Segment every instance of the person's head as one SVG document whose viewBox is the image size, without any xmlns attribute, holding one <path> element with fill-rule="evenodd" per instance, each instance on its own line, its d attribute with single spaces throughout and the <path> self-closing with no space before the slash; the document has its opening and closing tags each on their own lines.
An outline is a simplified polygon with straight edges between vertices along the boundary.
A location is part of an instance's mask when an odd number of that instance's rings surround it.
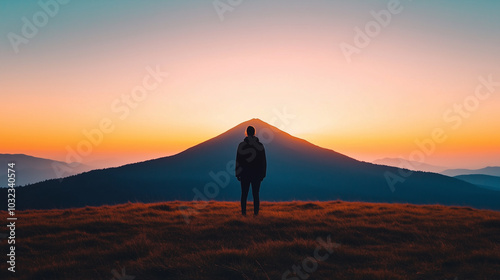
<svg viewBox="0 0 500 280">
<path fill-rule="evenodd" d="M 246 130 L 246 136 L 254 136 L 255 134 L 255 128 L 252 126 L 248 126 Z"/>
</svg>

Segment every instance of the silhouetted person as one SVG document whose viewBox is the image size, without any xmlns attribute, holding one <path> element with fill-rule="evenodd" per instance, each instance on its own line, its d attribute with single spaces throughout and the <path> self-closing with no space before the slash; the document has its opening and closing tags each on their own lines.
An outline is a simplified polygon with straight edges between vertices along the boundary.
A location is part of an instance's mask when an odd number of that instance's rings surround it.
<svg viewBox="0 0 500 280">
<path fill-rule="evenodd" d="M 241 188 L 242 192 L 241 197 L 241 207 L 242 215 L 246 215 L 246 207 L 248 194 L 250 186 L 252 186 L 252 190 L 254 205 L 254 215 L 258 215 L 260 203 L 259 197 L 259 193 L 261 182 L 266 176 L 266 168 L 267 166 L 264 146 L 255 135 L 255 127 L 249 126 L 246 131 L 246 137 L 243 142 L 240 143 L 237 150 L 235 174 L 237 178 L 241 183 Z"/>
</svg>

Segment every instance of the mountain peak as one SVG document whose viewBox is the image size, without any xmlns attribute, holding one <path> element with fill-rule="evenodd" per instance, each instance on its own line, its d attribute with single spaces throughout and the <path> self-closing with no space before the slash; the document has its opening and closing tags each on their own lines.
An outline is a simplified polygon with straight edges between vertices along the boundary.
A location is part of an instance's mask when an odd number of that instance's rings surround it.
<svg viewBox="0 0 500 280">
<path fill-rule="evenodd" d="M 235 126 L 234 128 L 236 128 L 242 126 L 247 126 L 251 125 L 254 126 L 271 127 L 275 127 L 270 124 L 258 118 L 252 118 Z"/>
</svg>

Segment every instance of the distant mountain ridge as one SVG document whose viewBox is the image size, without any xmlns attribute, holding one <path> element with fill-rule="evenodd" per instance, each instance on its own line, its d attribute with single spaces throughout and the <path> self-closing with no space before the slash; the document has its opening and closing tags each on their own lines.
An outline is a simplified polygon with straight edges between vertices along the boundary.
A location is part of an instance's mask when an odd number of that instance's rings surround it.
<svg viewBox="0 0 500 280">
<path fill-rule="evenodd" d="M 339 199 L 351 201 L 382 202 L 397 202 L 419 204 L 465 205 L 474 207 L 500 210 L 500 192 L 483 189 L 463 181 L 438 174 L 422 172 L 412 172 L 409 177 L 404 177 L 400 169 L 393 167 L 362 162 L 331 150 L 319 147 L 299 138 L 294 137 L 258 119 L 252 119 L 236 126 L 218 136 L 190 148 L 176 155 L 118 167 L 92 171 L 59 180 L 50 180 L 18 189 L 19 196 L 24 198 L 18 202 L 19 209 L 38 209 L 79 207 L 89 205 L 117 204 L 132 201 L 147 202 L 181 200 L 225 200 L 238 201 L 240 197 L 240 186 L 234 175 L 234 162 L 237 145 L 243 140 L 246 127 L 252 124 L 257 130 L 257 134 L 265 145 L 268 162 L 268 174 L 261 187 L 261 199 L 271 201 L 308 200 L 334 200 Z M 392 193 L 387 180 L 389 174 L 398 181 Z"/>
<path fill-rule="evenodd" d="M 374 161 L 371 163 L 377 164 L 397 167 L 399 168 L 403 168 L 416 171 L 422 171 L 427 172 L 440 173 L 448 168 L 445 167 L 432 165 L 420 162 L 407 160 L 402 158 L 383 158 Z"/>
<path fill-rule="evenodd" d="M 59 178 L 64 172 L 64 177 L 73 175 L 88 171 L 92 169 L 91 167 L 83 164 L 69 164 L 65 162 L 58 161 L 21 154 L 0 154 L 0 166 L 6 167 L 8 163 L 12 162 L 16 163 L 15 167 L 16 173 L 16 185 L 20 186 L 39 182 L 50 179 Z M 2 168 L 0 172 L 0 187 L 7 187 L 7 172 L 6 168 Z"/>
<path fill-rule="evenodd" d="M 496 176 L 500 177 L 500 167 L 498 166 L 489 166 L 491 167 L 487 167 L 479 169 L 449 169 L 439 173 L 441 173 L 441 174 L 453 177 L 455 176 L 464 175 L 480 174 L 485 175 Z"/>
</svg>

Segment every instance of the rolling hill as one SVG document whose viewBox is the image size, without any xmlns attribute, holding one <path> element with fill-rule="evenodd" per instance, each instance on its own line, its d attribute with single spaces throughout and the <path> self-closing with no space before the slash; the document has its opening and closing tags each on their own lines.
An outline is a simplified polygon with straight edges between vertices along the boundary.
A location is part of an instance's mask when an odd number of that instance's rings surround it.
<svg viewBox="0 0 500 280">
<path fill-rule="evenodd" d="M 0 262 L 0 279 L 36 280 L 141 279 L 211 280 L 216 279 L 312 279 L 386 280 L 471 279 L 493 280 L 498 279 L 500 268 L 500 212 L 459 207 L 405 205 L 401 204 L 381 204 L 333 201 L 329 202 L 263 202 L 260 217 L 241 217 L 238 202 L 209 202 L 187 225 L 178 206 L 186 202 L 173 202 L 149 204 L 134 203 L 109 206 L 77 208 L 66 210 L 40 210 L 18 211 L 19 222 L 16 226 L 19 243 L 16 250 L 18 261 L 16 274 L 7 271 L 7 261 Z M 315 250 L 320 244 L 318 238 L 331 247 L 329 252 L 322 246 L 316 255 Z M 1 252 L 8 252 L 7 240 L 0 240 Z M 300 266 L 303 277 L 293 274 L 293 266 Z M 317 266 L 306 260 L 317 256 Z M 194 208 L 199 208 L 198 203 L 188 203 Z M 303 269 L 303 262 L 310 269 Z"/>
<path fill-rule="evenodd" d="M 19 209 L 43 209 L 79 207 L 89 205 L 117 204 L 127 202 L 151 202 L 181 200 L 239 200 L 240 192 L 239 182 L 234 178 L 234 160 L 238 143 L 243 140 L 246 127 L 251 124 L 256 127 L 258 136 L 265 145 L 268 161 L 268 175 L 264 181 L 261 190 L 261 199 L 271 201 L 308 200 L 332 200 L 339 199 L 351 201 L 384 202 L 395 202 L 421 204 L 465 205 L 477 208 L 500 209 L 500 192 L 480 188 L 463 181 L 438 174 L 422 172 L 409 172 L 392 167 L 362 162 L 328 149 L 316 146 L 304 140 L 292 136 L 258 119 L 253 119 L 240 124 L 220 135 L 173 156 L 118 167 L 92 171 L 60 180 L 51 180 L 23 187 L 17 189 Z M 386 180 L 389 173 L 398 182 L 391 188 Z"/>
<path fill-rule="evenodd" d="M 478 186 L 493 190 L 500 191 L 500 177 L 487 175 L 477 174 L 473 174 L 471 175 L 463 175 L 455 176 L 455 178 L 459 179 Z"/>
</svg>

